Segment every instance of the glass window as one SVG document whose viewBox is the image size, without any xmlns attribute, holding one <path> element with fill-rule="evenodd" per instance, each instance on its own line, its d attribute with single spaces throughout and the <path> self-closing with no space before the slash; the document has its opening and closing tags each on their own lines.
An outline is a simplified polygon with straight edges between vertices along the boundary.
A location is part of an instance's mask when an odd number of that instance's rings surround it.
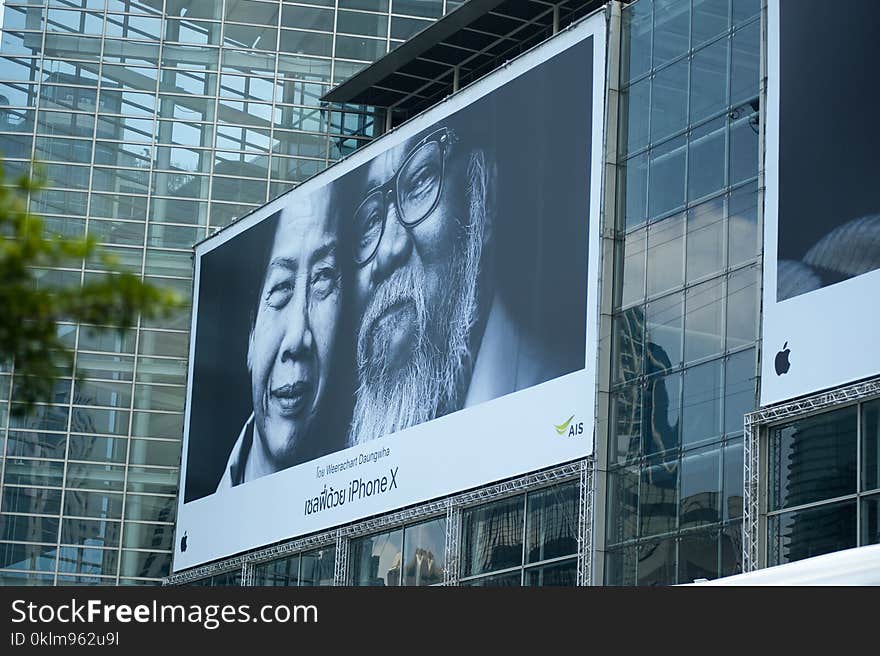
<svg viewBox="0 0 880 656">
<path fill-rule="evenodd" d="M 171 563 L 171 553 L 132 551 L 122 550 L 121 558 L 120 576 L 128 576 L 158 578 L 169 576 Z"/>
<path fill-rule="evenodd" d="M 676 538 L 671 537 L 663 540 L 643 543 L 638 546 L 637 586 L 645 586 L 666 585 L 676 582 L 677 568 Z"/>
<path fill-rule="evenodd" d="M 639 504 L 639 471 L 635 468 L 626 467 L 609 472 L 608 485 L 609 511 L 607 515 L 607 539 L 610 544 L 620 543 L 637 538 L 637 523 Z"/>
<path fill-rule="evenodd" d="M 25 569 L 55 572 L 55 550 L 43 546 L 7 543 L 0 543 L 0 568 L 7 569 Z M 41 581 L 43 585 L 47 583 L 51 584 L 51 576 L 44 580 L 38 577 L 28 583 L 34 585 Z M 4 584 L 16 582 L 14 577 L 8 576 L 6 572 L 2 572 Z M 29 579 L 32 575 L 27 575 Z"/>
<path fill-rule="evenodd" d="M 251 0 L 236 0 L 232 2 L 225 3 L 225 19 L 231 21 L 238 21 L 263 25 L 271 25 L 277 23 L 278 19 L 278 7 L 277 3 L 258 2 Z"/>
<path fill-rule="evenodd" d="M 625 306 L 644 298 L 645 291 L 646 243 L 646 229 L 639 229 L 627 235 L 624 243 L 623 276 L 621 305 Z"/>
<path fill-rule="evenodd" d="M 373 61 L 383 56 L 387 50 L 386 41 L 383 39 L 372 39 L 364 37 L 336 36 L 335 56 L 339 58 L 364 60 Z"/>
<path fill-rule="evenodd" d="M 768 504 L 769 510 L 781 509 L 854 493 L 856 489 L 856 454 L 857 409 L 853 406 L 801 420 L 773 429 L 770 435 L 768 466 L 771 484 Z"/>
<path fill-rule="evenodd" d="M 641 149 L 648 145 L 649 137 L 649 110 L 651 106 L 650 101 L 650 79 L 646 78 L 625 89 L 621 94 L 621 151 L 631 153 Z"/>
<path fill-rule="evenodd" d="M 172 546 L 174 527 L 170 525 L 150 524 L 131 522 L 124 522 L 123 533 L 123 548 L 146 548 L 160 550 L 170 550 Z"/>
<path fill-rule="evenodd" d="M 725 116 L 717 119 L 692 130 L 689 139 L 688 168 L 688 199 L 692 201 L 705 197 L 722 189 L 725 184 L 726 176 L 726 150 L 727 122 Z"/>
<path fill-rule="evenodd" d="M 721 533 L 721 576 L 728 576 L 742 572 L 742 522 L 736 522 L 723 527 Z"/>
<path fill-rule="evenodd" d="M 653 223 L 648 228 L 647 279 L 647 293 L 649 297 L 678 288 L 682 285 L 684 277 L 684 214 L 678 214 Z"/>
<path fill-rule="evenodd" d="M 724 278 L 708 281 L 687 290 L 685 312 L 685 363 L 722 353 L 724 323 L 723 319 L 724 299 Z"/>
<path fill-rule="evenodd" d="M 148 440 L 132 439 L 129 454 L 129 462 L 133 464 L 177 467 L 180 463 L 181 445 L 179 441 Z"/>
<path fill-rule="evenodd" d="M 337 32 L 344 33 L 386 38 L 388 30 L 388 16 L 383 14 L 371 14 L 340 10 L 337 15 Z"/>
<path fill-rule="evenodd" d="M 690 25 L 690 10 L 689 3 L 678 0 L 654 0 L 654 56 L 653 65 L 657 67 L 685 53 L 689 47 Z"/>
<path fill-rule="evenodd" d="M 50 543 L 54 544 L 57 540 L 60 521 L 57 517 L 48 517 L 13 515 L 1 514 L 0 519 L 0 539 L 10 541 L 33 542 Z"/>
<path fill-rule="evenodd" d="M 653 78 L 651 96 L 651 139 L 653 143 L 684 129 L 687 122 L 688 84 L 688 60 L 682 60 L 656 73 Z"/>
<path fill-rule="evenodd" d="M 679 540 L 679 566 L 678 583 L 688 583 L 700 579 L 713 579 L 719 577 L 718 564 L 719 538 L 717 530 L 688 533 Z"/>
<path fill-rule="evenodd" d="M 159 438 L 179 439 L 182 437 L 183 423 L 183 414 L 135 412 L 132 424 L 132 436 L 139 436 Z"/>
<path fill-rule="evenodd" d="M 723 462 L 723 487 L 722 520 L 726 521 L 742 517 L 743 509 L 743 470 L 744 464 L 743 443 L 741 438 L 727 444 L 724 449 Z"/>
<path fill-rule="evenodd" d="M 124 467 L 106 464 L 72 463 L 68 463 L 66 482 L 66 488 L 102 490 L 122 490 L 124 486 L 125 472 Z"/>
<path fill-rule="evenodd" d="M 388 0 L 339 0 L 338 3 L 339 8 L 356 9 L 381 12 L 388 12 Z M 320 2 L 316 2 L 315 4 L 323 4 L 325 0 L 321 0 Z"/>
<path fill-rule="evenodd" d="M 124 438 L 102 437 L 91 435 L 83 435 L 71 434 L 70 439 L 70 446 L 68 456 L 70 460 L 101 462 L 112 462 L 125 463 L 128 446 L 128 440 Z"/>
<path fill-rule="evenodd" d="M 334 545 L 302 554 L 301 559 L 300 586 L 327 586 L 334 585 L 336 549 Z"/>
<path fill-rule="evenodd" d="M 642 373 L 644 346 L 644 312 L 642 306 L 636 306 L 628 309 L 618 315 L 614 322 L 616 353 L 615 363 L 616 367 L 615 377 L 617 382 L 624 382 L 629 381 Z"/>
<path fill-rule="evenodd" d="M 736 105 L 757 97 L 759 93 L 760 57 L 760 22 L 755 22 L 735 31 L 732 37 L 731 57 L 732 61 L 731 72 L 731 104 Z"/>
<path fill-rule="evenodd" d="M 759 292 L 756 267 L 749 267 L 730 274 L 728 281 L 727 338 L 727 348 L 732 349 L 750 344 L 755 341 L 757 332 Z"/>
<path fill-rule="evenodd" d="M 282 29 L 281 32 L 278 50 L 285 53 L 321 56 L 326 57 L 330 57 L 332 53 L 332 36 L 328 34 L 315 33 L 297 30 Z"/>
<path fill-rule="evenodd" d="M 724 240 L 725 234 L 724 211 L 724 198 L 716 198 L 695 207 L 688 211 L 687 224 L 687 246 L 686 279 L 689 283 L 722 271 L 725 267 L 725 253 Z"/>
<path fill-rule="evenodd" d="M 463 555 L 461 576 L 466 577 L 514 566 L 520 566 L 523 561 L 523 495 L 470 509 L 463 513 L 462 522 Z"/>
<path fill-rule="evenodd" d="M 768 518 L 768 565 L 777 565 L 850 548 L 857 546 L 856 509 L 855 500 L 846 502 L 775 515 Z"/>
<path fill-rule="evenodd" d="M 753 348 L 730 356 L 726 359 L 725 380 L 725 433 L 740 433 L 743 429 L 744 415 L 754 410 L 755 406 L 756 375 L 755 368 L 755 353 Z"/>
<path fill-rule="evenodd" d="M 521 570 L 517 571 L 493 576 L 484 577 L 462 582 L 461 586 L 482 587 L 520 587 L 522 575 Z"/>
<path fill-rule="evenodd" d="M 637 550 L 636 546 L 632 546 L 605 551 L 605 585 L 617 585 L 636 586 Z M 635 4 L 647 4 L 643 2 Z"/>
<path fill-rule="evenodd" d="M 20 457 L 50 459 L 65 459 L 67 443 L 65 435 L 51 433 L 23 431 L 8 431 L 6 457 L 11 459 Z"/>
<path fill-rule="evenodd" d="M 614 431 L 610 439 L 609 449 L 612 453 L 611 460 L 614 464 L 625 464 L 636 460 L 641 454 L 642 400 L 642 387 L 638 385 L 630 385 L 615 392 L 613 396 Z"/>
<path fill-rule="evenodd" d="M 721 451 L 718 446 L 687 452 L 682 458 L 681 469 L 681 494 L 679 514 L 681 529 L 720 522 L 721 480 L 720 475 Z"/>
<path fill-rule="evenodd" d="M 117 494 L 105 492 L 90 492 L 73 489 L 66 490 L 64 502 L 64 514 L 70 516 L 90 517 L 104 519 L 120 519 L 122 515 L 122 494 Z"/>
<path fill-rule="evenodd" d="M 686 141 L 684 137 L 679 137 L 653 149 L 650 153 L 650 178 L 648 215 L 650 219 L 658 217 L 682 207 L 685 202 L 685 186 Z"/>
<path fill-rule="evenodd" d="M 735 184 L 757 176 L 759 163 L 759 115 L 755 112 L 731 124 L 730 139 L 730 183 Z"/>
<path fill-rule="evenodd" d="M 446 518 L 440 518 L 412 526 L 407 526 L 404 530 L 404 552 L 403 585 L 414 586 L 424 586 L 442 583 L 444 577 L 445 557 Z"/>
<path fill-rule="evenodd" d="M 676 373 L 663 376 L 653 376 L 647 379 L 645 389 L 643 417 L 644 451 L 646 455 L 668 451 L 680 447 L 681 415 L 681 373 Z"/>
<path fill-rule="evenodd" d="M 657 457 L 651 459 L 648 466 L 641 470 L 641 481 L 639 498 L 640 504 L 639 515 L 641 536 L 647 536 L 665 533 L 675 530 L 677 521 L 677 510 L 678 502 L 677 498 L 679 471 L 677 455 L 665 458 Z"/>
<path fill-rule="evenodd" d="M 110 548 L 118 546 L 119 542 L 121 523 L 116 521 L 85 519 L 74 519 L 66 518 L 62 521 L 60 539 L 62 544 L 78 545 Z"/>
<path fill-rule="evenodd" d="M 730 0 L 693 0 L 693 8 L 691 30 L 692 28 L 692 46 L 696 47 L 703 43 L 716 37 L 728 30 L 730 23 Z"/>
<path fill-rule="evenodd" d="M 524 584 L 528 586 L 564 586 L 568 587 L 576 585 L 577 571 L 577 562 L 575 558 L 564 562 L 526 570 Z"/>
<path fill-rule="evenodd" d="M 866 491 L 880 487 L 880 400 L 862 404 L 862 421 L 861 432 L 862 456 L 861 490 Z"/>
<path fill-rule="evenodd" d="M 263 563 L 258 564 L 254 566 L 254 585 L 259 586 L 297 586 L 299 582 L 300 555 L 295 555 L 286 558 L 282 558 Z"/>
<path fill-rule="evenodd" d="M 171 495 L 178 494 L 178 468 L 158 468 L 138 467 L 129 465 L 128 470 L 128 476 L 126 487 L 128 491 Z"/>
<path fill-rule="evenodd" d="M 620 171 L 619 198 L 623 205 L 624 225 L 627 228 L 644 223 L 646 216 L 647 203 L 648 155 L 644 153 L 628 160 L 621 165 Z"/>
<path fill-rule="evenodd" d="M 174 522 L 176 508 L 175 498 L 167 497 L 127 494 L 125 501 L 125 519 L 154 522 Z M 137 441 L 142 443 L 145 441 Z"/>
<path fill-rule="evenodd" d="M 30 414 L 26 415 L 12 414 L 9 419 L 9 426 L 11 429 L 18 428 L 37 430 L 42 430 L 63 431 L 67 430 L 68 420 L 68 408 L 59 406 L 36 406 Z M 17 407 L 13 405 L 13 413 Z M 7 474 L 9 470 L 7 465 Z"/>
<path fill-rule="evenodd" d="M 21 487 L 3 486 L 2 511 L 37 514 L 58 515 L 60 511 L 62 490 L 56 489 Z"/>
<path fill-rule="evenodd" d="M 430 21 L 426 21 L 410 18 L 406 18 L 393 16 L 391 19 L 391 31 L 390 35 L 392 39 L 400 39 L 405 40 L 410 38 L 433 23 Z"/>
<path fill-rule="evenodd" d="M 682 443 L 687 446 L 716 439 L 721 434 L 722 402 L 722 360 L 716 360 L 711 362 L 689 368 L 684 373 L 683 412 L 683 424 Z"/>
<path fill-rule="evenodd" d="M 683 333 L 682 326 L 684 305 L 682 294 L 677 293 L 649 302 L 646 306 L 645 316 L 646 334 L 646 353 L 645 374 L 650 375 L 656 373 L 662 373 L 680 366 L 682 358 L 682 339 Z"/>
<path fill-rule="evenodd" d="M 861 523 L 861 534 L 860 545 L 867 545 L 880 543 L 880 496 L 867 497 L 862 502 L 861 515 L 860 519 Z"/>
<path fill-rule="evenodd" d="M 730 195 L 728 209 L 729 214 L 728 227 L 728 234 L 729 256 L 731 266 L 755 259 L 759 250 L 759 237 L 757 227 L 758 196 L 756 183 L 752 183 L 733 191 Z"/>
<path fill-rule="evenodd" d="M 691 68 L 690 121 L 696 122 L 725 110 L 727 106 L 728 76 L 728 39 L 723 39 L 694 53 Z"/>
<path fill-rule="evenodd" d="M 732 7 L 733 25 L 743 22 L 752 18 L 759 14 L 761 10 L 761 4 L 760 0 L 733 0 Z"/>
<path fill-rule="evenodd" d="M 578 505 L 579 487 L 574 484 L 566 484 L 527 494 L 526 563 L 532 563 L 576 553 L 577 549 L 578 513 Z"/>
</svg>

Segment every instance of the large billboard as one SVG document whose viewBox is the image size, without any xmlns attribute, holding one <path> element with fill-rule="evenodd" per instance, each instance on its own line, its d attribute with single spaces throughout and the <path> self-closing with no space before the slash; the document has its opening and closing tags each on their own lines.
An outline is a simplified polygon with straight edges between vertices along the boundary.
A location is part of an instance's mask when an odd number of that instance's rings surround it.
<svg viewBox="0 0 880 656">
<path fill-rule="evenodd" d="M 192 330 L 174 571 L 588 455 L 592 452 L 595 393 L 599 213 L 605 96 L 605 18 L 601 14 L 576 25 L 196 246 Z"/>
<path fill-rule="evenodd" d="M 876 26 L 880 24 L 880 4 L 872 0 L 853 0 L 842 7 L 820 0 L 773 0 L 768 7 L 768 44 L 763 328 L 762 405 L 779 402 L 880 373 L 880 344 L 877 339 L 878 310 L 875 301 L 880 289 L 880 156 L 876 136 L 880 88 L 875 77 L 880 55 L 880 41 L 876 37 Z"/>
</svg>

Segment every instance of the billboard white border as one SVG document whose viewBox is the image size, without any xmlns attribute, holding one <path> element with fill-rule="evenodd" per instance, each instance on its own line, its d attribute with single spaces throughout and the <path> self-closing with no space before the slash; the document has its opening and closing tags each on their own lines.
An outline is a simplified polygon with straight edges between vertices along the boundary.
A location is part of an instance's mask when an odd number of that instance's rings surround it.
<svg viewBox="0 0 880 656">
<path fill-rule="evenodd" d="M 767 104 L 765 134 L 765 185 L 761 384 L 760 404 L 764 406 L 782 402 L 872 376 L 880 372 L 880 348 L 877 344 L 876 329 L 878 314 L 872 303 L 862 301 L 875 297 L 880 286 L 880 269 L 831 285 L 777 303 L 778 204 L 779 200 L 780 91 L 780 0 L 767 0 Z M 788 344 L 790 368 L 786 374 L 776 374 L 775 357 Z"/>
<path fill-rule="evenodd" d="M 593 37 L 592 104 L 587 291 L 587 325 L 584 369 L 378 439 L 362 447 L 352 447 L 292 468 L 313 467 L 315 463 L 339 461 L 351 450 L 371 451 L 379 441 L 405 453 L 408 445 L 417 441 L 408 434 L 442 427 L 461 420 L 457 416 L 467 413 L 470 421 L 485 422 L 486 417 L 513 411 L 527 397 L 531 403 L 564 401 L 574 388 L 588 396 L 589 416 L 580 417 L 585 423 L 584 438 L 560 450 L 560 459 L 543 463 L 548 467 L 591 456 L 594 448 L 594 435 L 599 297 L 600 231 L 606 97 L 607 20 L 605 11 L 601 11 L 570 26 L 551 39 L 527 52 L 361 149 L 292 190 L 276 198 L 195 247 L 192 313 L 183 439 L 172 572 L 177 572 L 272 544 L 363 519 L 372 515 L 394 511 L 407 504 L 428 502 L 432 499 L 528 472 L 534 468 L 518 469 L 513 458 L 510 472 L 484 480 L 471 480 L 464 488 L 460 485 L 401 503 L 365 503 L 358 511 L 291 531 L 287 523 L 280 529 L 257 524 L 258 518 L 238 515 L 239 525 L 227 526 L 222 536 L 209 534 L 211 546 L 181 552 L 181 536 L 187 532 L 193 545 L 193 528 L 198 534 L 205 526 L 204 517 L 220 517 L 225 509 L 215 494 L 185 503 L 184 489 L 187 473 L 191 402 L 201 257 L 283 208 L 292 192 L 304 195 L 321 188 L 472 103 L 587 38 Z M 253 481 L 246 486 L 254 491 L 251 497 L 266 496 L 276 498 L 285 471 Z"/>
</svg>

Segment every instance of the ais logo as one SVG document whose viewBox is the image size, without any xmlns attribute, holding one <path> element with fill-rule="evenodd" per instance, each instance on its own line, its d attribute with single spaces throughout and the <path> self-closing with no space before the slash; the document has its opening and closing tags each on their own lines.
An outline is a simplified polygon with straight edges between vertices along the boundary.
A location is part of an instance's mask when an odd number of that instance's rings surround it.
<svg viewBox="0 0 880 656">
<path fill-rule="evenodd" d="M 584 429 L 583 422 L 572 423 L 575 415 L 573 415 L 560 425 L 554 425 L 557 434 L 561 436 L 565 435 L 569 437 L 576 437 L 582 435 Z"/>
</svg>

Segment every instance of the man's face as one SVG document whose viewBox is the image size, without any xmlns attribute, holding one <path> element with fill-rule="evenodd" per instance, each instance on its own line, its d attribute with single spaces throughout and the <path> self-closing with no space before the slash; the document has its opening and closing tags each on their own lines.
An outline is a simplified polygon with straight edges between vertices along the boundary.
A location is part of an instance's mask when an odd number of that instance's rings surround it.
<svg viewBox="0 0 880 656">
<path fill-rule="evenodd" d="M 485 224 L 485 170 L 482 153 L 455 153 L 457 144 L 447 142 L 433 151 L 412 140 L 370 162 L 361 189 L 363 201 L 353 219 L 356 228 L 355 247 L 360 266 L 357 276 L 357 302 L 361 321 L 357 339 L 358 389 L 350 441 L 361 442 L 426 421 L 455 409 L 461 395 L 463 380 L 470 364 L 469 335 L 476 318 L 476 288 Z M 373 225 L 374 231 L 362 229 Z"/>
<path fill-rule="evenodd" d="M 331 217 L 324 194 L 283 210 L 277 228 L 249 344 L 248 361 L 251 376 L 256 435 L 270 461 L 279 469 L 291 465 L 306 436 L 324 395 L 340 309 L 340 279 L 336 248 L 336 221 Z"/>
</svg>

